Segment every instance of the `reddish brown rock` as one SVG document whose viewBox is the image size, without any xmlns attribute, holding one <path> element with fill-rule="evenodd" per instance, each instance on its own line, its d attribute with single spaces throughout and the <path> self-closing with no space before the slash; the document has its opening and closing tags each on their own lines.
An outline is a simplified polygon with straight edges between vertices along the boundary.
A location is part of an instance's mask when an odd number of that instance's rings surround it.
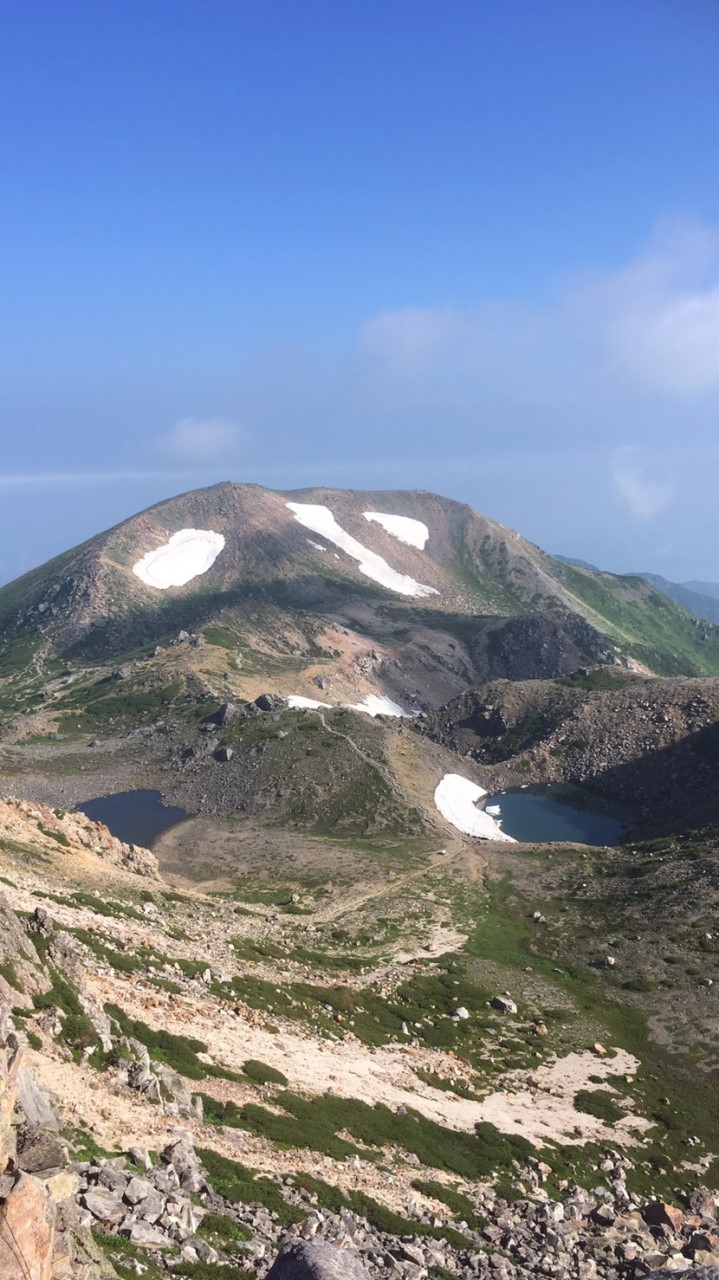
<svg viewBox="0 0 719 1280">
<path fill-rule="evenodd" d="M 50 1280 L 57 1208 L 40 1179 L 21 1173 L 0 1209 L 0 1280 Z"/>
<path fill-rule="evenodd" d="M 681 1230 L 684 1220 L 684 1215 L 679 1209 L 669 1203 L 658 1201 L 650 1201 L 643 1207 L 642 1214 L 645 1222 L 651 1226 L 661 1226 L 669 1228 L 675 1234 Z"/>
</svg>

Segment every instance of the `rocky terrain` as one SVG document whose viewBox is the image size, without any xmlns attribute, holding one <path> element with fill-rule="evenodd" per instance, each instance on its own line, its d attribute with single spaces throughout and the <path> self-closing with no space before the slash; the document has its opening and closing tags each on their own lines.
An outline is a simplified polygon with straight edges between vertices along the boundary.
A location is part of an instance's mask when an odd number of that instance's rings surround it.
<svg viewBox="0 0 719 1280">
<path fill-rule="evenodd" d="M 719 755 L 719 682 L 713 679 L 654 680 L 605 668 L 554 681 L 495 682 L 464 694 L 421 721 L 417 728 L 437 743 L 484 767 L 485 785 L 494 789 L 531 783 L 568 783 L 626 813 L 647 834 L 719 819 L 716 780 Z"/>
<path fill-rule="evenodd" d="M 645 582 L 561 563 L 467 508 L 426 493 L 277 492 L 224 484 L 163 503 L 0 590 L 0 1280 L 44 1280 L 272 1275 L 272 1280 L 553 1276 L 594 1280 L 686 1271 L 698 1278 L 719 1264 L 719 1124 L 715 1099 L 719 1019 L 719 803 L 716 798 L 719 630 L 686 614 Z M 501 842 L 487 812 L 480 841 L 438 797 L 441 785 L 452 796 L 549 785 L 628 824 L 619 847 Z M 75 811 L 77 803 L 153 790 L 182 808 L 148 847 Z"/>
<path fill-rule="evenodd" d="M 717 1145 L 696 1069 L 711 1091 L 712 1053 L 704 1065 L 685 1050 L 701 1016 L 716 1035 L 711 974 L 718 960 L 705 939 L 719 889 L 711 837 L 705 835 L 699 865 L 687 844 L 614 853 L 613 872 L 597 852 L 497 845 L 424 857 L 400 877 L 391 863 L 375 865 L 373 885 L 318 887 L 306 867 L 286 889 L 266 877 L 262 891 L 246 880 L 224 894 L 162 872 L 162 858 L 122 844 L 83 817 L 15 800 L 0 805 L 0 851 L 3 886 L 0 997 L 4 1003 L 5 1125 L 0 1241 L 9 1252 L 0 1275 L 19 1275 L 14 1247 L 22 1248 L 36 1276 L 128 1276 L 265 1274 L 277 1250 L 293 1239 L 340 1247 L 372 1276 L 635 1276 L 660 1268 L 696 1269 L 719 1258 L 714 1186 Z M 652 921 L 616 880 L 656 857 L 661 886 L 654 895 L 669 930 L 692 923 L 680 949 L 684 967 L 659 966 L 650 984 L 635 981 L 649 970 L 638 947 L 620 943 Z M 584 906 L 566 915 L 569 884 L 582 874 Z M 702 873 L 702 894 L 687 912 L 692 870 Z M 682 1029 L 669 1016 L 679 1002 L 686 1013 Z M 687 965 L 693 945 L 702 967 Z M 31 1240 L 18 1228 L 33 1222 Z"/>
</svg>

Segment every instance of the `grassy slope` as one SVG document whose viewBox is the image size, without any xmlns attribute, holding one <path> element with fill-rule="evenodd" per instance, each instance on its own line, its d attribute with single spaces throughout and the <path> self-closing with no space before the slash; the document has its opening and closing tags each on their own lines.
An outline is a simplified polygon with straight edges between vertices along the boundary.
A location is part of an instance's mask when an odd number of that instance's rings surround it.
<svg viewBox="0 0 719 1280">
<path fill-rule="evenodd" d="M 586 570 L 556 562 L 555 576 L 571 593 L 580 612 L 613 639 L 624 653 L 636 658 L 660 675 L 714 675 L 719 673 L 719 629 L 712 624 L 694 618 L 674 602 L 637 576 L 618 576 Z"/>
</svg>

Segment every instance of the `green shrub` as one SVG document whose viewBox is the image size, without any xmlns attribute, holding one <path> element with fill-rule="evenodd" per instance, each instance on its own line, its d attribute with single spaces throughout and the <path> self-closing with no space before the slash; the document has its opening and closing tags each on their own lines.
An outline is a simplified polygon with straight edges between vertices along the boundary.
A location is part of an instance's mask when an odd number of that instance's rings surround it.
<svg viewBox="0 0 719 1280">
<path fill-rule="evenodd" d="M 324 1095 L 310 1099 L 285 1091 L 274 1099 L 289 1114 L 279 1115 L 255 1104 L 240 1106 L 232 1102 L 223 1103 L 203 1095 L 206 1119 L 211 1123 L 245 1128 L 280 1145 L 315 1150 L 339 1160 L 358 1153 L 366 1159 L 379 1159 L 379 1151 L 362 1150 L 337 1134 L 348 1131 L 357 1142 L 380 1149 L 391 1144 L 415 1153 L 424 1165 L 447 1170 L 461 1177 L 476 1179 L 503 1170 L 511 1169 L 515 1160 L 526 1161 L 534 1150 L 528 1140 L 516 1135 L 504 1135 L 489 1123 L 478 1124 L 474 1134 L 452 1131 L 414 1111 L 399 1115 L 380 1103 L 373 1106 L 358 1100 Z"/>
<path fill-rule="evenodd" d="M 19 980 L 12 960 L 8 960 L 0 964 L 0 975 L 6 981 L 8 985 L 12 987 L 16 990 L 20 990 Z"/>
<path fill-rule="evenodd" d="M 268 1178 L 256 1176 L 250 1169 L 240 1163 L 223 1156 L 211 1149 L 198 1148 L 197 1153 L 207 1172 L 210 1183 L 215 1192 L 231 1203 L 249 1204 L 258 1203 L 277 1214 L 280 1225 L 287 1227 L 303 1219 L 306 1215 L 304 1210 L 287 1204 L 276 1184 Z"/>
<path fill-rule="evenodd" d="M 609 1124 L 613 1124 L 624 1116 L 624 1111 L 616 1103 L 610 1093 L 605 1090 L 589 1090 L 585 1089 L 577 1092 L 574 1098 L 574 1105 L 576 1110 L 592 1116 Z"/>
<path fill-rule="evenodd" d="M 99 1040 L 94 1025 L 83 1009 L 76 990 L 69 980 L 57 970 L 51 970 L 52 987 L 47 993 L 34 994 L 32 998 L 34 1007 L 39 1010 L 58 1008 L 65 1014 L 62 1024 L 61 1038 L 75 1053 L 75 1057 L 79 1056 L 81 1050 L 92 1045 L 99 1045 Z"/>
<path fill-rule="evenodd" d="M 224 1241 L 246 1241 L 252 1238 L 252 1231 L 245 1225 L 226 1215 L 210 1212 L 204 1216 L 197 1234 L 204 1237 L 216 1237 Z"/>
<path fill-rule="evenodd" d="M 288 1081 L 282 1072 L 257 1060 L 249 1059 L 243 1065 L 243 1072 L 246 1077 L 256 1083 L 263 1084 L 276 1084 L 284 1087 L 288 1086 Z"/>
</svg>

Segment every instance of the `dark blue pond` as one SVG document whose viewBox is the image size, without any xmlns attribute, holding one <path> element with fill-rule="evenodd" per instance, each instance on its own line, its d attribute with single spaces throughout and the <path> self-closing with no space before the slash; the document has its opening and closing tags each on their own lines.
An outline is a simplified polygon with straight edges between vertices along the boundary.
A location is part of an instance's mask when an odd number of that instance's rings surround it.
<svg viewBox="0 0 719 1280">
<path fill-rule="evenodd" d="M 584 809 L 579 809 L 563 801 L 559 793 L 545 788 L 523 788 L 488 797 L 484 806 L 501 825 L 503 831 L 518 841 L 535 843 L 552 842 L 571 842 L 610 847 L 620 841 L 625 825 L 613 818 Z"/>
<path fill-rule="evenodd" d="M 131 843 L 148 848 L 168 829 L 188 819 L 191 815 L 179 807 L 164 805 L 160 791 L 138 789 L 114 794 L 83 802 L 75 807 L 93 820 L 104 823 L 115 837 L 126 843 Z"/>
</svg>

